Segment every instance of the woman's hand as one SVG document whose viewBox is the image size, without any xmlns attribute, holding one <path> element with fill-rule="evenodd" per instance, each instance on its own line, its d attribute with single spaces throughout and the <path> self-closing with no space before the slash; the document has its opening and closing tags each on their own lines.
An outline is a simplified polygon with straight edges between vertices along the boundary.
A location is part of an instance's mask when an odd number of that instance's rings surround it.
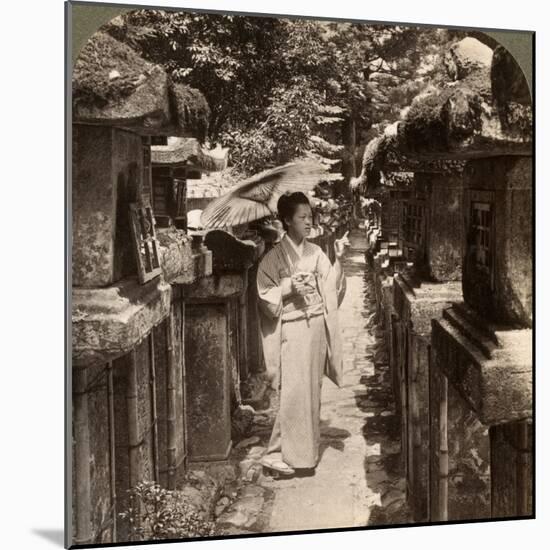
<svg viewBox="0 0 550 550">
<path fill-rule="evenodd" d="M 299 295 L 304 296 L 311 293 L 315 291 L 315 285 L 313 276 L 307 272 L 300 272 L 295 274 L 291 277 L 292 285 L 294 292 Z"/>
<path fill-rule="evenodd" d="M 345 231 L 347 232 L 339 239 L 335 240 L 334 244 L 334 248 L 335 254 L 338 259 L 342 257 L 344 255 L 345 249 L 346 246 L 350 246 L 350 243 L 347 236 L 348 236 L 349 231 Z"/>
</svg>

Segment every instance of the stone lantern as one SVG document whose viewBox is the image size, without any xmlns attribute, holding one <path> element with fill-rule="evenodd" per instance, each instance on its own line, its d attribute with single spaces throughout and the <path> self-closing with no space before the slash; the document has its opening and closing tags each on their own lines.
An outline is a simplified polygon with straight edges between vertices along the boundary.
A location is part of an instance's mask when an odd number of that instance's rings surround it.
<svg viewBox="0 0 550 550">
<path fill-rule="evenodd" d="M 73 519 L 68 539 L 72 545 L 128 541 L 128 525 L 117 516 L 128 503 L 127 491 L 139 481 L 153 480 L 171 489 L 184 472 L 186 455 L 182 303 L 170 284 L 179 277 L 189 282 L 205 275 L 199 269 L 206 264 L 192 255 L 190 245 L 180 235 L 166 239 L 156 232 L 151 214 L 151 136 L 163 135 L 202 136 L 209 119 L 209 108 L 200 92 L 172 83 L 163 69 L 142 59 L 129 47 L 100 30 L 87 41 L 76 60 L 73 73 L 72 102 L 72 131 L 69 178 L 72 204 L 72 362 L 68 378 L 73 397 L 71 410 L 73 443 L 71 448 Z M 145 246 L 153 268 L 140 277 L 138 255 Z M 193 123 L 188 120 L 188 112 L 194 112 Z"/>
<path fill-rule="evenodd" d="M 394 216 L 393 237 L 400 255 L 389 269 L 390 276 L 379 277 L 384 331 L 388 348 L 396 406 L 401 418 L 402 456 L 407 484 L 407 496 L 415 521 L 428 520 L 429 448 L 429 367 L 431 320 L 441 315 L 444 308 L 452 301 L 461 299 L 462 219 L 462 169 L 464 163 L 438 160 L 420 161 L 400 151 L 396 136 L 396 124 L 386 129 L 384 136 L 371 145 L 365 158 L 364 171 L 370 170 L 371 179 L 403 190 L 397 200 L 380 202 L 381 219 Z M 373 197 L 377 189 L 371 187 L 370 193 Z"/>
<path fill-rule="evenodd" d="M 222 461 L 227 459 L 232 446 L 231 421 L 232 412 L 241 404 L 240 382 L 246 378 L 252 357 L 250 351 L 251 327 L 259 322 L 248 305 L 249 271 L 259 259 L 263 251 L 263 240 L 241 240 L 226 231 L 213 230 L 206 233 L 204 243 L 213 255 L 213 275 L 185 287 L 183 296 L 186 304 L 186 321 L 185 326 L 188 403 L 187 429 L 190 436 L 190 460 L 196 462 Z"/>
<path fill-rule="evenodd" d="M 429 447 L 429 518 L 433 521 L 495 517 L 528 516 L 532 513 L 531 462 L 532 370 L 531 327 L 532 305 L 532 190 L 532 137 L 531 98 L 526 80 L 514 59 L 501 45 L 492 50 L 471 37 L 450 48 L 450 84 L 414 101 L 397 131 L 399 149 L 408 156 L 424 161 L 444 160 L 465 162 L 462 174 L 462 245 L 452 248 L 462 250 L 461 283 L 463 298 L 450 297 L 451 304 L 432 316 L 429 355 L 429 438 L 425 427 L 416 442 Z M 451 192 L 441 204 L 450 221 Z M 428 274 L 446 273 L 447 269 L 433 269 L 433 261 L 428 261 Z M 457 266 L 447 273 L 460 273 Z M 431 291 L 427 301 L 436 296 Z"/>
</svg>

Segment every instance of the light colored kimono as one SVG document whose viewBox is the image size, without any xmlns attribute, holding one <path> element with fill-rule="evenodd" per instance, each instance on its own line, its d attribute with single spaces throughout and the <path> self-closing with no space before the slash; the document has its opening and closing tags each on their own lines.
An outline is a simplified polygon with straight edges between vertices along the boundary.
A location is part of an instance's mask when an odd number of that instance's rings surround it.
<svg viewBox="0 0 550 550">
<path fill-rule="evenodd" d="M 336 281 L 336 271 L 321 247 L 305 239 L 302 258 L 290 242 L 290 237 L 285 233 L 281 239 L 262 259 L 258 268 L 257 283 L 259 298 L 260 322 L 266 370 L 273 388 L 277 390 L 280 381 L 281 341 L 281 325 L 284 313 L 285 318 L 300 315 L 299 308 L 295 307 L 295 313 L 288 311 L 283 312 L 284 308 L 280 283 L 281 279 L 298 271 L 308 271 L 313 273 L 317 282 L 317 287 L 322 298 L 322 310 L 324 317 L 328 352 L 324 373 L 340 388 L 342 384 L 343 369 L 342 345 L 338 319 L 338 308 L 344 298 L 346 287 L 346 280 L 342 270 L 340 278 Z M 310 307 L 305 306 L 303 315 L 318 308 L 317 303 Z"/>
<path fill-rule="evenodd" d="M 341 341 L 338 324 L 338 307 L 345 293 L 345 279 L 343 275 L 336 281 L 336 272 L 327 256 L 318 245 L 305 240 L 301 251 L 285 234 L 280 242 L 264 256 L 259 266 L 257 279 L 262 338 L 266 366 L 272 387 L 275 391 L 275 402 L 280 401 L 271 436 L 266 453 L 273 457 L 277 455 L 289 465 L 296 468 L 308 468 L 315 467 L 319 459 L 321 390 L 323 372 L 339 387 L 342 383 L 342 364 Z M 293 295 L 282 299 L 281 279 L 299 271 L 314 274 L 315 290 L 305 296 Z"/>
</svg>

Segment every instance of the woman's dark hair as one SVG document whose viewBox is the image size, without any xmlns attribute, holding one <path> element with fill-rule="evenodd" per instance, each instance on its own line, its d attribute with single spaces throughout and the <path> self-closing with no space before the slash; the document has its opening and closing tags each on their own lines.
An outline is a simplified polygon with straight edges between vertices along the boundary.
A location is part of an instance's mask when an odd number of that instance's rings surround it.
<svg viewBox="0 0 550 550">
<path fill-rule="evenodd" d="M 279 199 L 277 205 L 278 216 L 282 223 L 286 232 L 288 228 L 285 219 L 292 218 L 298 205 L 303 204 L 310 206 L 312 206 L 307 196 L 301 192 L 295 192 L 288 195 L 284 194 Z"/>
</svg>

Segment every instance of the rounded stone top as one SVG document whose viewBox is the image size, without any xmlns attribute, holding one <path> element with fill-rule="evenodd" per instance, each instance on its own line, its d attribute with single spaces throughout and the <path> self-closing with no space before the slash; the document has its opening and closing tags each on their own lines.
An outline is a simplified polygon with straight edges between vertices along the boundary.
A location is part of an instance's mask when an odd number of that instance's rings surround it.
<svg viewBox="0 0 550 550">
<path fill-rule="evenodd" d="M 453 45 L 446 54 L 444 60 L 445 67 L 449 76 L 453 81 L 460 80 L 472 73 L 481 69 L 489 69 L 491 65 L 493 53 L 492 49 L 475 38 L 467 37 Z"/>
</svg>

